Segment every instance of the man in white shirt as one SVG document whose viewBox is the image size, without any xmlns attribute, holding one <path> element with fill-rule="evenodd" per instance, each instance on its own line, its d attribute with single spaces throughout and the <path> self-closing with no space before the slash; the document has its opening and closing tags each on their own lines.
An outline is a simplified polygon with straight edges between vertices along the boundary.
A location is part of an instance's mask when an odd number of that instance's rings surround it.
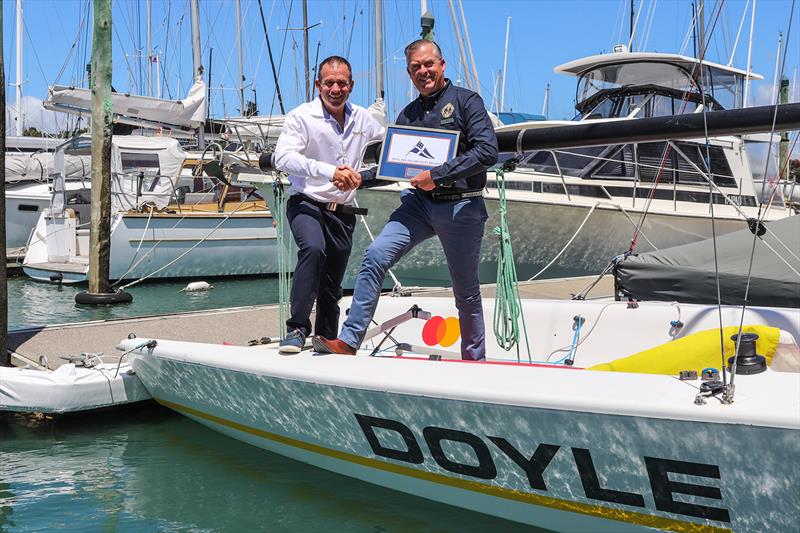
<svg viewBox="0 0 800 533">
<path fill-rule="evenodd" d="M 311 333 L 310 313 L 315 300 L 317 305 L 314 334 L 336 338 L 340 310 L 338 304 L 342 294 L 341 284 L 351 249 L 356 217 L 361 211 L 353 205 L 356 188 L 361 184 L 360 169 L 363 149 L 369 143 L 383 138 L 384 128 L 363 108 L 347 102 L 354 85 L 350 63 L 344 58 L 332 55 L 321 62 L 315 83 L 320 97 L 299 106 L 287 114 L 274 154 L 274 164 L 277 169 L 286 172 L 291 186 L 286 208 L 288 221 L 299 250 L 290 296 L 291 305 L 286 337 L 280 343 L 280 352 L 298 353 Z"/>
</svg>

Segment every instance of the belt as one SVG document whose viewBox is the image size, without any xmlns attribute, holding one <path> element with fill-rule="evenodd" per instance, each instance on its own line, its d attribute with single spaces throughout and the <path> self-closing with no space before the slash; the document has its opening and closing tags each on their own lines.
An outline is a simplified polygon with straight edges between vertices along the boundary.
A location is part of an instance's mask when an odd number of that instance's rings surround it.
<svg viewBox="0 0 800 533">
<path fill-rule="evenodd" d="M 478 190 L 474 190 L 450 193 L 438 193 L 434 192 L 429 194 L 431 199 L 435 201 L 455 201 L 469 198 L 478 197 L 482 197 L 484 193 L 482 188 Z"/>
<path fill-rule="evenodd" d="M 297 195 L 303 200 L 313 204 L 324 210 L 336 213 L 358 215 L 368 215 L 368 209 L 342 204 L 335 202 L 323 202 L 315 200 L 304 194 Z"/>
</svg>

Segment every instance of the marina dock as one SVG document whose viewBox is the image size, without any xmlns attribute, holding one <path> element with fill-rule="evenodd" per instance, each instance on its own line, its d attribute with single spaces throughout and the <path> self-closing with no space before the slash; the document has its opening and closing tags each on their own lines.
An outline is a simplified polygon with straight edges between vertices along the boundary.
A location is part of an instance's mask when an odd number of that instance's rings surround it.
<svg viewBox="0 0 800 533">
<path fill-rule="evenodd" d="M 46 367 L 53 370 L 67 362 L 61 357 L 86 353 L 102 353 L 105 361 L 117 361 L 121 354 L 114 347 L 131 333 L 138 338 L 160 338 L 205 343 L 226 343 L 246 346 L 251 341 L 269 337 L 275 341 L 278 337 L 280 313 L 278 304 L 270 304 L 184 313 L 46 326 L 9 331 L 8 348 L 12 354 L 12 365 L 20 366 Z M 570 299 L 596 280 L 596 275 L 519 283 L 521 298 L 548 299 Z M 613 291 L 613 277 L 605 276 L 589 293 L 592 298 L 612 297 Z M 414 296 L 453 298 L 451 289 L 419 289 L 407 298 L 412 301 Z M 495 285 L 485 285 L 481 291 L 485 298 L 495 297 Z"/>
</svg>

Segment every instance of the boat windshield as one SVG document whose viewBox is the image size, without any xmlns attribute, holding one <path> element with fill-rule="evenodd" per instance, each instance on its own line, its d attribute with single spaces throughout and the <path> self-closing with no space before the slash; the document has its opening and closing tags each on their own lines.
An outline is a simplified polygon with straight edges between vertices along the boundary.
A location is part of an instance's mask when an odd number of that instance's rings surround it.
<svg viewBox="0 0 800 533">
<path fill-rule="evenodd" d="M 596 93 L 576 106 L 579 113 L 575 120 L 589 120 L 603 118 L 645 118 L 693 113 L 702 100 L 698 93 L 685 93 L 672 89 L 667 89 L 651 85 L 628 88 L 604 89 Z M 723 107 L 708 96 L 706 100 L 710 110 L 719 110 Z"/>
<path fill-rule="evenodd" d="M 601 92 L 616 89 L 649 86 L 654 86 L 668 91 L 694 95 L 699 100 L 700 88 L 695 80 L 700 81 L 700 76 L 692 73 L 683 66 L 660 61 L 642 61 L 611 64 L 606 64 L 583 73 L 578 80 L 576 100 L 580 105 Z M 702 72 L 702 92 L 714 99 L 722 109 L 741 108 L 744 83 L 744 76 L 712 67 L 703 67 Z"/>
</svg>

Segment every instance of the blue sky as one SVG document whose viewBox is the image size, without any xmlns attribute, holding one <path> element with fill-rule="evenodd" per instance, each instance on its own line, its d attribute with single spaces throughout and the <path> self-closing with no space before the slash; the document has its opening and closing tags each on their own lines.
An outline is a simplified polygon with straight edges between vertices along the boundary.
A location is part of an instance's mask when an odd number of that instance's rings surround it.
<svg viewBox="0 0 800 533">
<path fill-rule="evenodd" d="M 502 64 L 507 16 L 511 17 L 505 99 L 506 109 L 541 113 L 546 83 L 551 83 L 550 118 L 571 118 L 574 113 L 575 78 L 554 74 L 553 67 L 581 57 L 609 51 L 614 44 L 628 41 L 629 0 L 462 0 L 484 99 L 488 105 L 496 98 L 494 81 Z M 26 124 L 52 129 L 57 126 L 49 115 L 39 110 L 49 84 L 83 85 L 92 46 L 85 22 L 80 33 L 81 22 L 88 12 L 86 0 L 23 0 L 25 19 L 23 70 Z M 375 98 L 373 0 L 310 0 L 308 10 L 309 25 L 323 22 L 309 31 L 310 59 L 312 65 L 319 45 L 319 59 L 332 54 L 346 55 L 352 61 L 356 86 L 351 101 L 366 106 Z M 212 113 L 215 117 L 238 113 L 237 72 L 234 0 L 200 0 L 203 62 L 208 72 L 208 50 L 213 47 L 212 78 Z M 757 0 L 751 65 L 766 78 L 751 88 L 756 103 L 767 103 L 771 97 L 779 30 L 788 49 L 785 75 L 796 81 L 800 52 L 800 31 L 796 6 L 793 27 L 786 43 L 792 0 Z M 162 60 L 162 95 L 177 98 L 184 96 L 191 82 L 192 65 L 188 0 L 153 0 L 152 29 L 154 46 Z M 139 57 L 146 53 L 145 1 L 113 1 L 113 85 L 119 91 L 144 93 L 147 89 L 146 62 Z M 302 32 L 283 29 L 302 27 L 301 0 L 262 0 L 275 61 L 282 61 L 280 82 L 287 110 L 303 100 Z M 403 47 L 419 34 L 420 0 L 384 0 L 384 57 L 388 107 L 392 117 L 412 96 L 402 54 Z M 692 55 L 692 43 L 686 39 L 691 19 L 691 3 L 687 0 L 634 0 L 639 16 L 634 44 L 636 51 L 681 52 Z M 242 0 L 246 98 L 253 99 L 255 90 L 261 114 L 279 113 L 256 0 Z M 717 18 L 707 59 L 728 64 L 747 0 L 726 0 L 718 11 L 719 0 L 706 0 L 706 9 Z M 463 73 L 448 1 L 428 0 L 428 7 L 436 18 L 435 34 L 447 57 L 447 75 L 457 81 Z M 7 82 L 15 83 L 14 36 L 15 29 L 14 0 L 3 0 L 3 40 Z M 732 65 L 745 68 L 750 24 L 749 7 Z M 10 113 L 14 113 L 14 86 L 5 87 Z"/>
</svg>

